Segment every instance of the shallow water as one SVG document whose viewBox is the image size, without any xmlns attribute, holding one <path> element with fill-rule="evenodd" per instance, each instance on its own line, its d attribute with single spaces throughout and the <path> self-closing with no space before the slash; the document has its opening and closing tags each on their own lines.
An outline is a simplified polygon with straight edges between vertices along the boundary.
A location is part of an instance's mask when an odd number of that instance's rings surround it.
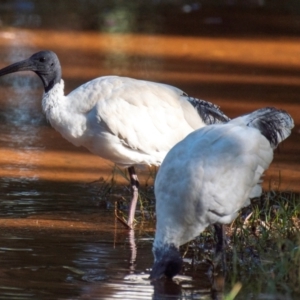
<svg viewBox="0 0 300 300">
<path fill-rule="evenodd" d="M 207 6 L 196 2 L 188 6 L 179 1 L 159 6 L 155 1 L 146 7 L 132 4 L 126 6 L 122 1 L 109 2 L 81 1 L 77 0 L 72 14 L 67 1 L 58 1 L 56 7 L 37 1 L 4 1 L 0 5 L 1 16 L 0 45 L 0 67 L 22 59 L 41 49 L 51 49 L 57 53 L 61 61 L 67 93 L 94 77 L 114 74 L 168 83 L 179 87 L 190 95 L 217 103 L 231 118 L 264 106 L 276 106 L 290 112 L 295 120 L 296 126 L 291 136 L 276 153 L 274 162 L 265 177 L 264 188 L 300 190 L 299 128 L 300 122 L 299 96 L 300 76 L 300 56 L 299 21 L 300 9 L 277 6 L 259 6 L 254 0 L 248 5 Z M 0 299 L 110 299 L 114 298 L 133 299 L 164 299 L 164 297 L 200 299 L 214 298 L 225 289 L 221 278 L 213 284 L 204 270 L 198 274 L 188 274 L 174 282 L 162 282 L 152 286 L 146 278 L 153 261 L 151 250 L 154 232 L 154 224 L 138 224 L 134 241 L 114 218 L 113 199 L 102 200 L 99 196 L 99 185 L 90 183 L 100 178 L 111 178 L 112 164 L 68 143 L 50 127 L 41 111 L 42 86 L 38 77 L 29 73 L 20 73 L 2 77 L 0 83 Z M 116 181 L 123 185 L 127 182 L 119 175 Z M 142 183 L 148 178 L 141 173 Z"/>
<path fill-rule="evenodd" d="M 113 211 L 100 207 L 97 198 L 97 189 L 92 185 L 85 185 L 78 183 L 54 183 L 50 185 L 45 182 L 18 180 L 11 181 L 7 180 L 1 187 L 2 193 L 0 207 L 1 214 L 0 219 L 1 234 L 0 239 L 0 299 L 111 299 L 115 298 L 134 299 L 158 299 L 163 295 L 175 296 L 186 295 L 204 296 L 215 292 L 208 276 L 199 282 L 187 276 L 178 277 L 175 282 L 159 282 L 155 286 L 151 285 L 148 279 L 148 270 L 153 259 L 151 251 L 153 236 L 153 230 L 148 226 L 135 232 L 135 237 L 130 235 L 114 218 Z"/>
</svg>

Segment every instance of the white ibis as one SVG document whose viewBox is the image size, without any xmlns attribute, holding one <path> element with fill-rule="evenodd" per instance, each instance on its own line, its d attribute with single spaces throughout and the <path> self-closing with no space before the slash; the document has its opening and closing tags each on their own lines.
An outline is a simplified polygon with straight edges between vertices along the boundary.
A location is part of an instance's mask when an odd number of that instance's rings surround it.
<svg viewBox="0 0 300 300">
<path fill-rule="evenodd" d="M 215 104 L 189 97 L 181 90 L 168 85 L 122 77 L 114 76 L 99 77 L 82 85 L 66 96 L 64 94 L 64 83 L 61 77 L 61 67 L 57 55 L 51 51 L 40 51 L 29 58 L 6 67 L 0 70 L 0 76 L 14 72 L 30 70 L 36 73 L 42 81 L 44 86 L 44 93 L 42 101 L 43 111 L 53 127 L 65 138 L 76 146 L 84 146 L 91 152 L 124 167 L 128 167 L 133 194 L 129 212 L 128 225 L 132 228 L 138 195 L 139 182 L 134 168 L 136 164 L 160 165 L 168 151 L 178 142 L 191 132 L 196 129 L 212 123 L 225 122 L 229 120 L 219 109 Z"/>
<path fill-rule="evenodd" d="M 293 120 L 289 114 L 284 111 L 273 108 L 263 108 L 246 115 L 236 118 L 225 124 L 218 124 L 205 127 L 194 131 L 171 149 L 165 158 L 158 172 L 155 183 L 156 209 L 156 232 L 153 246 L 154 264 L 150 276 L 153 280 L 158 279 L 165 275 L 170 278 L 179 273 L 182 265 L 182 259 L 179 252 L 179 246 L 184 244 L 198 236 L 207 226 L 214 224 L 223 224 L 230 223 L 237 215 L 238 210 L 250 203 L 250 199 L 261 195 L 262 189 L 260 184 L 263 173 L 269 166 L 273 158 L 273 151 L 279 143 L 289 136 L 294 125 Z"/>
</svg>

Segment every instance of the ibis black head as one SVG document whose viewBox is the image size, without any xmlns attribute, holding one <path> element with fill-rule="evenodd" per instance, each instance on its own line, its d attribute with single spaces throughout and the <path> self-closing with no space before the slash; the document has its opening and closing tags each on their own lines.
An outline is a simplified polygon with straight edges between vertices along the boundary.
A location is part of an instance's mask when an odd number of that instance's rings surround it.
<svg viewBox="0 0 300 300">
<path fill-rule="evenodd" d="M 168 245 L 170 246 L 165 246 L 161 248 L 158 248 L 154 249 L 154 251 L 155 261 L 151 271 L 149 279 L 151 280 L 155 280 L 159 279 L 164 276 L 168 278 L 172 278 L 179 273 L 182 267 L 183 262 L 178 249 L 173 245 Z"/>
<path fill-rule="evenodd" d="M 15 72 L 22 71 L 32 71 L 36 73 L 41 79 L 44 85 L 45 92 L 48 92 L 56 83 L 60 82 L 61 78 L 61 68 L 59 60 L 57 56 L 54 52 L 46 50 L 48 51 L 41 51 L 34 54 L 27 59 L 13 64 L 6 67 L 0 70 L 0 76 Z"/>
</svg>

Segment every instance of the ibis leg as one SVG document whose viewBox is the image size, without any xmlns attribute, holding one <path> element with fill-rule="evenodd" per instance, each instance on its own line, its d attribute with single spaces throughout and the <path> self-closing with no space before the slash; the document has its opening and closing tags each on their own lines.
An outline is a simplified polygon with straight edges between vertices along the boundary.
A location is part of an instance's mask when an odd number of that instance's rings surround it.
<svg viewBox="0 0 300 300">
<path fill-rule="evenodd" d="M 225 245 L 226 239 L 225 232 L 225 228 L 223 224 L 214 224 L 215 234 L 216 238 L 217 236 L 216 253 L 216 259 L 217 261 L 221 258 L 222 265 L 223 269 L 223 271 L 226 271 L 225 252 Z"/>
<path fill-rule="evenodd" d="M 130 228 L 132 228 L 134 219 L 135 213 L 138 197 L 138 193 L 139 183 L 137 175 L 133 166 L 132 166 L 128 168 L 128 170 L 130 178 L 132 193 L 133 194 L 132 197 L 129 210 L 129 215 L 127 223 Z"/>
<path fill-rule="evenodd" d="M 129 242 L 131 251 L 130 266 L 130 272 L 132 275 L 135 271 L 136 261 L 137 254 L 137 250 L 135 240 L 135 235 L 134 230 L 131 229 L 129 232 Z"/>
<path fill-rule="evenodd" d="M 225 240 L 225 233 L 224 226 L 221 224 L 214 224 L 215 234 L 216 239 L 217 237 L 216 252 L 217 255 L 223 252 L 224 248 Z"/>
</svg>

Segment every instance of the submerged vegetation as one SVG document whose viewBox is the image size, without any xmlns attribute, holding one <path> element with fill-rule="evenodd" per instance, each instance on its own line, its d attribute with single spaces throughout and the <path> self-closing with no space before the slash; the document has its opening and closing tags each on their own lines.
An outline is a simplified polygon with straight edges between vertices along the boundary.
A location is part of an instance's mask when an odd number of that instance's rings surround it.
<svg viewBox="0 0 300 300">
<path fill-rule="evenodd" d="M 300 296 L 300 195 L 290 191 L 278 191 L 270 190 L 264 192 L 260 198 L 253 199 L 251 205 L 241 210 L 238 217 L 230 224 L 226 226 L 227 245 L 225 259 L 226 271 L 220 270 L 220 263 L 216 266 L 214 258 L 214 247 L 216 242 L 214 238 L 214 229 L 210 227 L 192 242 L 181 247 L 182 253 L 186 261 L 184 273 L 191 276 L 206 269 L 206 276 L 214 276 L 224 274 L 225 284 L 221 288 L 226 300 L 235 299 L 294 299 Z M 127 207 L 130 197 L 130 185 L 121 187 L 116 184 L 116 176 L 121 176 L 124 180 L 130 182 L 126 172 L 115 166 L 109 180 L 100 180 L 99 198 L 105 200 L 108 206 L 114 208 L 118 218 L 125 220 L 127 215 Z M 155 222 L 155 200 L 153 188 L 153 183 L 157 169 L 150 169 L 140 189 L 139 206 L 139 212 L 137 222 L 137 226 L 146 221 Z"/>
</svg>

